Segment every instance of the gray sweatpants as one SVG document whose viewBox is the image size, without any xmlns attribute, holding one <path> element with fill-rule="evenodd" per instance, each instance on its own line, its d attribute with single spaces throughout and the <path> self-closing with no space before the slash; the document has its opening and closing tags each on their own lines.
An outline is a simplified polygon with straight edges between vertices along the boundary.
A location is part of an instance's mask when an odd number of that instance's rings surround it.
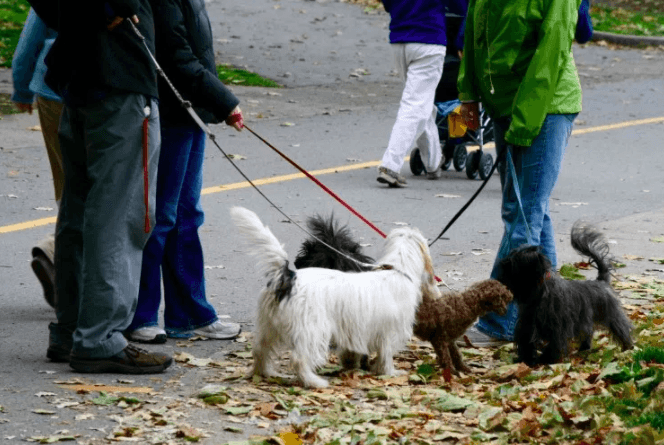
<svg viewBox="0 0 664 445">
<path fill-rule="evenodd" d="M 143 126 L 146 106 L 150 106 L 148 162 L 150 227 L 154 224 L 156 181 L 160 142 L 158 104 L 141 95 L 125 92 L 111 95 L 103 100 L 88 106 L 74 108 L 66 106 L 63 111 L 59 132 L 65 171 L 65 184 L 56 227 L 56 248 L 55 257 L 57 298 L 56 307 L 57 322 L 50 326 L 50 341 L 72 346 L 72 354 L 80 357 L 93 358 L 109 357 L 121 351 L 128 343 L 121 333 L 132 321 L 137 301 L 141 270 L 142 250 L 150 235 L 145 229 L 146 209 L 144 199 Z"/>
</svg>

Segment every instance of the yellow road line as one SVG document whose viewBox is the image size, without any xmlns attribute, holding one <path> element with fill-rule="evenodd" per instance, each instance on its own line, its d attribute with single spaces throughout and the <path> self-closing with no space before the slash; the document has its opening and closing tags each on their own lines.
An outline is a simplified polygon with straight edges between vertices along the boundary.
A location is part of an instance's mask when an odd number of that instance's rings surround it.
<svg viewBox="0 0 664 445">
<path fill-rule="evenodd" d="M 5 226 L 0 227 L 0 234 L 24 230 L 56 223 L 56 217 L 49 217 L 36 220 L 28 221 L 11 225 Z"/>
<path fill-rule="evenodd" d="M 626 128 L 634 126 L 660 123 L 664 122 L 664 116 L 652 118 L 644 119 L 623 122 L 619 123 L 574 130 L 571 135 L 581 135 L 596 132 Z M 0 234 L 15 232 L 56 223 L 56 217 L 49 217 L 0 227 Z M 317 176 L 378 166 L 381 161 L 371 161 L 367 162 L 347 165 L 312 171 L 310 172 L 313 176 Z M 245 181 L 235 183 L 225 184 L 204 188 L 201 193 L 204 195 L 246 188 L 251 187 L 249 183 Z M 253 182 L 258 186 L 289 181 L 306 177 L 301 173 L 292 174 L 254 180 Z M 484 146 L 489 149 L 494 147 L 494 143 L 489 143 Z"/>
</svg>

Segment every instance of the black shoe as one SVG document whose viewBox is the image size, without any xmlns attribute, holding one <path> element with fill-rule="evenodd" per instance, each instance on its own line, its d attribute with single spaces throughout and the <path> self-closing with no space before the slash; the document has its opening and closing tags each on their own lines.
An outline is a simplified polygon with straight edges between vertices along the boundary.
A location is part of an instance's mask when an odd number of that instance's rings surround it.
<svg viewBox="0 0 664 445">
<path fill-rule="evenodd" d="M 129 344 L 119 353 L 113 356 L 106 358 L 83 358 L 72 356 L 70 361 L 70 365 L 74 370 L 84 373 L 112 373 L 135 374 L 149 374 L 162 372 L 172 364 L 173 360 L 168 354 L 150 352 Z"/>
<path fill-rule="evenodd" d="M 49 344 L 47 351 L 47 358 L 54 362 L 70 362 L 70 358 L 71 346 L 69 347 L 57 344 Z"/>
<path fill-rule="evenodd" d="M 31 262 L 31 267 L 39 280 L 43 288 L 45 300 L 51 307 L 55 307 L 55 268 L 52 262 L 43 254 L 36 254 Z"/>
</svg>

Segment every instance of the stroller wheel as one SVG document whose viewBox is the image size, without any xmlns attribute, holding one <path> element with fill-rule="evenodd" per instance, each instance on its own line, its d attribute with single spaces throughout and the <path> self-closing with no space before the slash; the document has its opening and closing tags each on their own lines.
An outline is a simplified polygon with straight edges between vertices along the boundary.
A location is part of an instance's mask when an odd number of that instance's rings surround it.
<svg viewBox="0 0 664 445">
<path fill-rule="evenodd" d="M 454 152 L 454 145 L 450 140 L 440 143 L 441 147 L 443 160 L 441 166 L 442 170 L 447 171 L 452 163 Z"/>
<path fill-rule="evenodd" d="M 445 156 L 441 165 L 441 169 L 444 171 L 448 170 L 453 160 L 452 158 L 447 158 Z"/>
<path fill-rule="evenodd" d="M 493 157 L 487 153 L 483 153 L 480 158 L 479 167 L 479 175 L 482 180 L 488 179 L 490 173 L 493 166 Z"/>
<path fill-rule="evenodd" d="M 469 179 L 475 179 L 478 173 L 480 157 L 481 157 L 482 153 L 479 149 L 475 151 L 471 152 L 468 156 L 466 168 L 466 174 Z"/>
<path fill-rule="evenodd" d="M 466 165 L 467 151 L 465 145 L 462 144 L 455 147 L 454 151 L 453 160 L 453 164 L 456 171 L 462 171 Z"/>
<path fill-rule="evenodd" d="M 419 149 L 415 149 L 411 152 L 409 164 L 411 172 L 416 176 L 418 176 L 424 172 L 425 168 L 421 158 Z"/>
</svg>

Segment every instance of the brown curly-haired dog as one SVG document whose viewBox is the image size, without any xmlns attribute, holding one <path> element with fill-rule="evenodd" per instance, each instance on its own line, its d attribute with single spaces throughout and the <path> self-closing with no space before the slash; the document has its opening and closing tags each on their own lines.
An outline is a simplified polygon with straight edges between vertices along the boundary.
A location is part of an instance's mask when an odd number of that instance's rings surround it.
<svg viewBox="0 0 664 445">
<path fill-rule="evenodd" d="M 431 342 L 436 353 L 439 366 L 457 374 L 461 371 L 468 373 L 472 371 L 465 365 L 455 342 L 478 318 L 489 312 L 496 312 L 502 315 L 506 313 L 508 303 L 513 299 L 512 293 L 500 282 L 490 279 L 477 282 L 462 292 L 455 292 L 443 293 L 441 297 L 425 294 L 416 315 L 416 323 L 414 327 L 414 334 L 422 340 Z"/>
</svg>

